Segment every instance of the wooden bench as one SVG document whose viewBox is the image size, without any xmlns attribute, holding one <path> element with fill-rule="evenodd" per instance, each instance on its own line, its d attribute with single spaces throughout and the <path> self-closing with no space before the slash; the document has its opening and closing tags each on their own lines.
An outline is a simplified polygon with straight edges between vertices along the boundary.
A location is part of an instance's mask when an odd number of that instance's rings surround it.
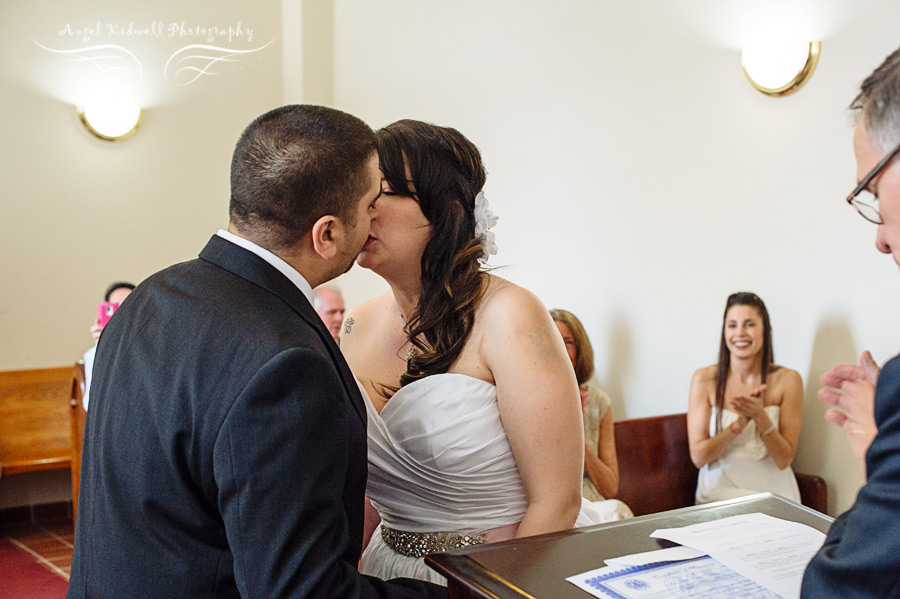
<svg viewBox="0 0 900 599">
<path fill-rule="evenodd" d="M 73 523 L 77 507 L 82 444 L 86 414 L 82 404 L 85 382 L 84 363 L 78 363 L 71 367 L 9 371 L 0 372 L 0 477 L 25 472 L 71 468 L 73 506 Z"/>
<path fill-rule="evenodd" d="M 628 505 L 637 516 L 693 505 L 698 473 L 690 459 L 687 432 L 686 413 L 620 421 L 614 424 L 614 429 L 620 478 L 618 498 Z M 803 505 L 824 513 L 827 509 L 827 487 L 825 481 L 817 476 L 795 472 Z"/>
<path fill-rule="evenodd" d="M 0 372 L 0 477 L 24 472 L 70 468 L 72 456 L 72 442 L 70 420 L 70 401 L 72 389 L 73 371 L 70 367 L 8 371 Z"/>
<path fill-rule="evenodd" d="M 72 369 L 70 397 L 71 452 L 72 451 L 71 465 L 73 513 L 73 527 L 77 516 L 82 451 L 86 417 L 86 411 L 83 406 L 83 399 L 85 388 L 85 368 L 83 362 L 77 362 Z"/>
</svg>

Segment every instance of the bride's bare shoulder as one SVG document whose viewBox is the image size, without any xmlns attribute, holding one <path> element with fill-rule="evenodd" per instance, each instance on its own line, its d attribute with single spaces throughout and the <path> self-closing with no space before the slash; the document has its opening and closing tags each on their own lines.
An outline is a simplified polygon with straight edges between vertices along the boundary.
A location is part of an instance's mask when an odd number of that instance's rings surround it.
<svg viewBox="0 0 900 599">
<path fill-rule="evenodd" d="M 390 308 L 393 304 L 390 291 L 382 295 L 357 305 L 345 315 L 345 320 L 340 335 L 342 348 L 345 352 L 365 343 L 366 339 L 371 337 L 377 333 L 378 327 L 383 325 L 390 313 Z"/>
<path fill-rule="evenodd" d="M 532 292 L 516 284 L 495 275 L 489 274 L 481 304 L 482 310 L 501 311 L 512 309 L 536 309 L 545 310 L 544 306 Z"/>
<path fill-rule="evenodd" d="M 550 322 L 549 312 L 542 302 L 530 291 L 514 283 L 494 275 L 489 276 L 479 310 L 480 321 L 489 328 L 514 326 L 536 320 Z"/>
</svg>

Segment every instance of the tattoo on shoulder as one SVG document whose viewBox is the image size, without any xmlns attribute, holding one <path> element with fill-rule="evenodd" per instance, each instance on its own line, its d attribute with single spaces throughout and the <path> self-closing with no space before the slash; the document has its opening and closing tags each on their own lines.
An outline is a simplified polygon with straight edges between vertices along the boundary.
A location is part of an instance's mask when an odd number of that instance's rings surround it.
<svg viewBox="0 0 900 599">
<path fill-rule="evenodd" d="M 344 324 L 344 334 L 348 334 L 350 333 L 355 322 L 355 320 L 351 317 L 347 318 Z"/>
</svg>

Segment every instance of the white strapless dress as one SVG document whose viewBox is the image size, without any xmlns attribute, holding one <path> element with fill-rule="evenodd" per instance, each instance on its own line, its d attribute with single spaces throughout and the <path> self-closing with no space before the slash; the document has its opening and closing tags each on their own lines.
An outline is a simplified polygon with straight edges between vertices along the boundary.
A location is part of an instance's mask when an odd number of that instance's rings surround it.
<svg viewBox="0 0 900 599">
<path fill-rule="evenodd" d="M 384 525 L 396 530 L 418 533 L 447 532 L 465 534 L 478 534 L 519 523 L 527 508 L 525 490 L 501 421 L 494 385 L 466 375 L 446 373 L 423 378 L 398 390 L 379 414 L 362 388 L 368 414 L 368 455 L 369 465 L 367 495 L 380 514 Z M 426 566 L 422 559 L 399 554 L 384 542 L 377 528 L 361 558 L 360 572 L 384 579 L 406 577 L 446 584 L 445 579 Z M 603 518 L 585 501 L 575 526 L 598 524 Z"/>
<path fill-rule="evenodd" d="M 779 469 L 769 454 L 767 449 L 757 430 L 754 422 L 750 421 L 744 429 L 734 440 L 722 456 L 700 469 L 696 494 L 696 504 L 735 498 L 757 493 L 770 491 L 799 503 L 800 499 L 799 489 L 792 468 Z M 736 421 L 739 415 L 729 410 L 722 410 L 722 428 L 726 428 Z M 764 408 L 771 421 L 778 427 L 780 412 L 780 406 L 768 406 Z M 715 435 L 716 408 L 713 406 L 710 423 L 710 436 Z"/>
</svg>

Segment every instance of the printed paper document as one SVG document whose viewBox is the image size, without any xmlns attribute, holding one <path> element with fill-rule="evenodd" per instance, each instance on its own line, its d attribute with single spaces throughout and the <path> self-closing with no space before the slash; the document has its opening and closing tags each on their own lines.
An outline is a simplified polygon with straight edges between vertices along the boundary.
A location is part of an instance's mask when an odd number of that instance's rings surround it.
<svg viewBox="0 0 900 599">
<path fill-rule="evenodd" d="M 662 529 L 653 532 L 650 537 L 666 539 L 707 554 L 722 564 L 787 599 L 799 598 L 803 573 L 809 562 L 824 542 L 825 534 L 808 526 L 776 518 L 760 513 L 754 513 L 725 518 L 680 528 Z"/>
</svg>

